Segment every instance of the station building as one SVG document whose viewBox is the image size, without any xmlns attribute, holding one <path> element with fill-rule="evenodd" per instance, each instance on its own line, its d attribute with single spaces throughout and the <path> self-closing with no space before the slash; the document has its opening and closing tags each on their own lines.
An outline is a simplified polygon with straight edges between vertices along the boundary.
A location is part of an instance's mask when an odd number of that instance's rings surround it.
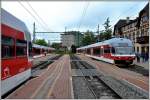
<svg viewBox="0 0 150 100">
<path fill-rule="evenodd" d="M 134 45 L 135 52 L 139 52 L 140 53 L 145 52 L 149 52 L 149 2 L 139 13 L 138 17 L 136 19 L 132 20 L 128 19 L 130 18 L 128 16 L 127 19 L 122 19 L 117 22 L 114 27 L 114 30 L 113 35 L 119 37 L 124 37 L 128 38 L 133 41 Z"/>
</svg>

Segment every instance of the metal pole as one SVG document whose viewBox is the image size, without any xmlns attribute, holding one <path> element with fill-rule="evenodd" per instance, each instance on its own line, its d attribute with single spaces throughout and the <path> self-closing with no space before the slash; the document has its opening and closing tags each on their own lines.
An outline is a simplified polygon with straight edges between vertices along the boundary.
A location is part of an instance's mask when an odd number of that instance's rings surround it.
<svg viewBox="0 0 150 100">
<path fill-rule="evenodd" d="M 36 38 L 35 31 L 35 21 L 33 24 L 33 42 L 35 42 L 35 36 Z"/>
<path fill-rule="evenodd" d="M 99 23 L 98 25 L 98 43 L 100 41 L 100 37 L 99 30 Z"/>
<path fill-rule="evenodd" d="M 78 33 L 78 48 L 79 46 L 79 31 Z"/>
<path fill-rule="evenodd" d="M 66 34 L 67 27 L 65 25 L 65 32 Z"/>
</svg>

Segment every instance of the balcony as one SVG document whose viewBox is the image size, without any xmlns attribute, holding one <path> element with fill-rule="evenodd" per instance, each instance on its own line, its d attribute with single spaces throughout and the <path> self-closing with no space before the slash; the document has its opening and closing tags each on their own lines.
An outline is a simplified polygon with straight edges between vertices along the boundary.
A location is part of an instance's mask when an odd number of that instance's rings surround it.
<svg viewBox="0 0 150 100">
<path fill-rule="evenodd" d="M 143 36 L 135 38 L 137 39 L 137 43 L 142 44 L 150 43 L 149 42 L 149 36 Z"/>
</svg>

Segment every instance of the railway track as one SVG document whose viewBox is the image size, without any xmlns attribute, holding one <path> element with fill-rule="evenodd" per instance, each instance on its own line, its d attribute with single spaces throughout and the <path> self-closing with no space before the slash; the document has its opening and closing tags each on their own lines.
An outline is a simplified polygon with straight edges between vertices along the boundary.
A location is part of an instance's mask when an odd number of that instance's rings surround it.
<svg viewBox="0 0 150 100">
<path fill-rule="evenodd" d="M 81 61 L 86 61 L 93 66 L 98 69 L 99 75 L 95 75 L 95 76 L 99 76 L 99 78 L 121 97 L 121 98 L 126 99 L 141 99 L 139 98 L 144 99 L 149 98 L 148 85 L 147 81 L 148 83 L 147 77 L 140 75 L 130 71 L 118 68 L 116 68 L 118 67 L 111 64 L 110 65 L 102 62 L 101 63 L 85 57 L 83 56 L 76 56 L 79 57 L 81 59 L 83 60 Z M 76 76 L 75 74 L 74 76 Z"/>
<path fill-rule="evenodd" d="M 97 73 L 95 68 L 84 61 L 79 61 L 82 60 L 77 57 L 73 55 L 71 55 L 71 65 L 72 69 L 77 69 L 80 73 L 80 75 L 73 76 L 73 80 L 74 94 L 74 98 L 77 99 L 120 99 L 121 97 L 101 80 L 98 73 Z"/>
<path fill-rule="evenodd" d="M 52 63 L 56 60 L 60 58 L 62 55 L 58 55 L 53 57 L 52 57 L 44 61 L 42 61 L 37 65 L 32 67 L 32 74 L 39 70 L 41 70 L 47 68 L 48 65 Z"/>
</svg>

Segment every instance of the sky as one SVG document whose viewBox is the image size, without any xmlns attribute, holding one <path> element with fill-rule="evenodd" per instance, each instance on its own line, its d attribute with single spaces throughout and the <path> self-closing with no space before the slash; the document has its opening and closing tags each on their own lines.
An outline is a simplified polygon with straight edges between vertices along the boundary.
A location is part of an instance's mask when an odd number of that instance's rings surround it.
<svg viewBox="0 0 150 100">
<path fill-rule="evenodd" d="M 93 31 L 97 31 L 97 27 L 98 23 L 100 26 L 100 30 L 101 30 L 105 29 L 104 28 L 103 24 L 109 16 L 111 28 L 113 29 L 113 27 L 117 22 L 120 19 L 126 19 L 126 17 L 130 17 L 130 19 L 134 19 L 138 16 L 139 12 L 144 8 L 144 6 L 149 2 L 145 0 L 146 1 L 95 1 L 19 1 L 1 1 L 1 7 L 10 13 L 24 22 L 28 28 L 32 36 L 33 30 L 33 24 L 35 21 L 36 31 L 41 31 L 48 32 L 46 31 L 55 32 L 64 32 L 66 26 L 66 31 L 83 31 L 83 32 L 88 30 Z M 37 33 L 35 38 L 42 39 L 46 39 L 46 41 L 50 40 L 51 44 L 53 42 L 60 42 L 61 38 L 60 33 Z"/>
</svg>

